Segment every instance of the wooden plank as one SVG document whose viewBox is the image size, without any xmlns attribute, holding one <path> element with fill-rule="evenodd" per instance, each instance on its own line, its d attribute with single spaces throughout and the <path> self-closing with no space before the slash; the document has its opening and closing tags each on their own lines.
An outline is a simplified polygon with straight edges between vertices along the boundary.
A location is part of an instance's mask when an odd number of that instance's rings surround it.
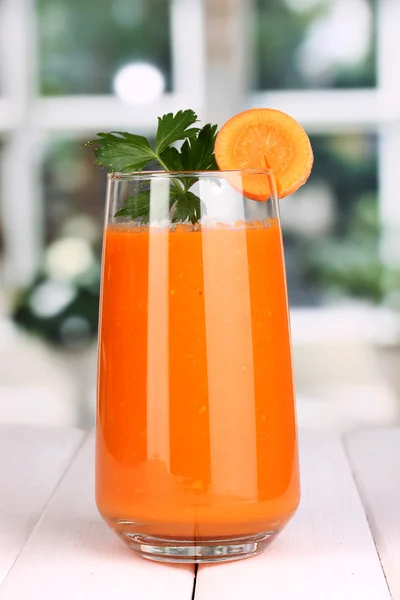
<svg viewBox="0 0 400 600">
<path fill-rule="evenodd" d="M 43 511 L 48 500 L 83 438 L 83 432 L 71 429 L 48 428 L 19 426 L 0 426 L 0 586 L 19 554 Z"/>
<path fill-rule="evenodd" d="M 96 600 L 116 598 L 134 598 L 150 600 L 191 600 L 193 585 L 193 565 L 170 566 L 157 564 L 138 557 L 104 524 L 97 511 L 94 500 L 94 449 L 93 436 L 89 436 L 57 490 L 0 592 L 0 600 L 79 600 Z"/>
<path fill-rule="evenodd" d="M 301 439 L 302 504 L 296 516 L 288 527 L 269 547 L 262 555 L 241 562 L 199 567 L 195 600 L 216 600 L 222 598 L 233 600 L 300 600 L 353 600 L 358 597 L 367 600 L 390 600 L 389 593 L 362 505 L 340 440 L 336 437 L 314 432 L 303 432 Z"/>
<path fill-rule="evenodd" d="M 400 600 L 400 428 L 359 432 L 348 436 L 345 441 L 354 475 L 359 488 L 373 535 L 391 593 L 393 600 Z"/>
</svg>

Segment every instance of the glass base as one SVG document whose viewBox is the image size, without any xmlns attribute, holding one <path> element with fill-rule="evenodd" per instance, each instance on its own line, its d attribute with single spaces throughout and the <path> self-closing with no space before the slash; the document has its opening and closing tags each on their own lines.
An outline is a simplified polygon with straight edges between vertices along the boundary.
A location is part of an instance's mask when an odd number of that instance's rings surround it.
<svg viewBox="0 0 400 600">
<path fill-rule="evenodd" d="M 166 539 L 143 534 L 133 533 L 130 529 L 122 530 L 114 530 L 127 545 L 142 557 L 153 561 L 173 563 L 216 563 L 244 559 L 259 554 L 277 534 L 278 530 L 265 532 L 260 534 L 222 539 L 203 539 L 189 541 L 180 539 Z"/>
</svg>

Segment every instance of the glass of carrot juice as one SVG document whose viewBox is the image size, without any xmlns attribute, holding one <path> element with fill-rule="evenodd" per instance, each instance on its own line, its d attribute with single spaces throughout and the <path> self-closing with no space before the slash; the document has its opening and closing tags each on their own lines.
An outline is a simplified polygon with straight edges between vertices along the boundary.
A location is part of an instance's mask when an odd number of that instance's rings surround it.
<svg viewBox="0 0 400 600">
<path fill-rule="evenodd" d="M 96 495 L 98 508 L 105 521 L 132 548 L 148 559 L 173 562 L 217 562 L 243 558 L 259 553 L 287 523 L 299 504 L 299 473 L 286 282 L 276 186 L 272 171 L 238 171 L 113 173 L 109 175 L 103 259 L 99 338 L 96 473 Z M 264 190 L 267 178 L 269 193 L 261 202 L 244 197 L 242 189 L 256 188 L 259 180 Z M 174 200 L 178 187 L 189 190 L 185 210 L 181 211 Z"/>
</svg>

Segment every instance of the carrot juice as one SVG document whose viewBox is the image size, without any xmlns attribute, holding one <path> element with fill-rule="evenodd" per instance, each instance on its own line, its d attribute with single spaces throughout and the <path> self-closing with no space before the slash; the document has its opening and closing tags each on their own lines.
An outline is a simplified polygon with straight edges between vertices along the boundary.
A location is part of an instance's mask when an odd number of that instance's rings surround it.
<svg viewBox="0 0 400 600">
<path fill-rule="evenodd" d="M 281 236 L 278 218 L 232 225 L 194 226 L 186 224 L 166 227 L 109 224 L 105 232 L 99 347 L 96 483 L 97 504 L 104 519 L 121 535 L 190 541 L 197 540 L 236 539 L 247 536 L 272 535 L 283 527 L 297 507 L 299 500 L 297 444 L 286 288 Z"/>
</svg>

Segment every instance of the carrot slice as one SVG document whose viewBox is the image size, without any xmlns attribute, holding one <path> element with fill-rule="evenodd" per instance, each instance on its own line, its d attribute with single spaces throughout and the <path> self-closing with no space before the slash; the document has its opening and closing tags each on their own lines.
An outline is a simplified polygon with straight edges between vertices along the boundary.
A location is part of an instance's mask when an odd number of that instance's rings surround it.
<svg viewBox="0 0 400 600">
<path fill-rule="evenodd" d="M 288 115 L 280 111 L 272 109 L 250 109 L 235 116 L 226 122 L 217 135 L 215 146 L 215 155 L 218 166 L 222 170 L 244 170 L 271 169 L 276 177 L 278 197 L 282 198 L 294 192 L 306 182 L 311 172 L 313 161 L 313 154 L 309 138 L 304 130 L 297 121 Z M 271 196 L 270 181 L 266 175 L 247 174 L 243 176 L 243 194 L 249 198 L 261 201 L 267 200 Z"/>
</svg>

